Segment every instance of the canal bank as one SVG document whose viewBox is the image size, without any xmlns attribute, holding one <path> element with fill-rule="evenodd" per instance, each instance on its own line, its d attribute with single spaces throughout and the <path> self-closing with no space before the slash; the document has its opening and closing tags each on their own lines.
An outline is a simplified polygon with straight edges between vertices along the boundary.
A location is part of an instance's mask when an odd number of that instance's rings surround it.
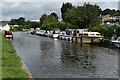
<svg viewBox="0 0 120 80">
<path fill-rule="evenodd" d="M 5 78 L 9 79 L 14 78 L 15 80 L 15 78 L 19 79 L 17 78 L 21 79 L 25 78 L 28 79 L 30 75 L 29 76 L 28 71 L 27 73 L 25 69 L 27 69 L 27 67 L 23 64 L 25 63 L 21 62 L 21 60 L 14 49 L 13 45 L 2 36 L 2 79 L 7 79 Z"/>
<path fill-rule="evenodd" d="M 12 43 L 14 46 L 17 53 L 24 62 L 30 71 L 34 79 L 35 78 L 118 78 L 118 57 L 119 49 L 111 49 L 111 45 L 107 44 L 96 45 L 84 44 L 78 44 L 70 43 L 69 41 L 61 40 L 55 40 L 51 38 L 40 36 L 28 34 L 27 32 L 13 32 L 14 38 L 12 42 Z"/>
</svg>

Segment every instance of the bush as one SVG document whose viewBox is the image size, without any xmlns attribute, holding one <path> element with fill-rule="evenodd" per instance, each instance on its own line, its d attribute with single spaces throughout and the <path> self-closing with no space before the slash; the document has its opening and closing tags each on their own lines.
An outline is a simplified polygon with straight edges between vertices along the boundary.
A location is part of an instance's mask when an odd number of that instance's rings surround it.
<svg viewBox="0 0 120 80">
<path fill-rule="evenodd" d="M 109 28 L 104 28 L 103 25 L 98 25 L 100 26 L 93 27 L 92 26 L 91 31 L 101 32 L 99 33 L 104 34 L 104 37 L 110 39 L 111 38 L 114 33 L 115 35 L 114 29 L 116 29 L 116 32 L 117 36 L 120 36 L 120 27 L 116 26 L 116 25 L 108 27 Z"/>
<path fill-rule="evenodd" d="M 68 23 L 64 23 L 63 21 L 63 23 L 57 22 L 54 23 L 52 23 L 42 24 L 41 29 L 50 30 L 52 28 L 58 28 L 62 30 L 68 29 L 71 28 L 69 29 L 78 28 Z"/>
<path fill-rule="evenodd" d="M 12 28 L 9 30 L 14 32 L 15 31 L 22 31 L 20 30 L 16 27 L 14 28 Z"/>
<path fill-rule="evenodd" d="M 92 26 L 91 31 L 96 32 L 100 32 L 101 34 L 105 34 L 106 30 L 107 29 L 102 26 L 104 25 L 99 25 L 94 27 L 93 28 Z"/>
</svg>

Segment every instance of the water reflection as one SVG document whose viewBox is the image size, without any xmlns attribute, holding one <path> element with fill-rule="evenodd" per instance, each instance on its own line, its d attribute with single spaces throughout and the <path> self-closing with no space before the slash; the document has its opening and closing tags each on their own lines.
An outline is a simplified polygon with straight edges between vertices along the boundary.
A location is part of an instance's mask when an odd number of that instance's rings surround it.
<svg viewBox="0 0 120 80">
<path fill-rule="evenodd" d="M 83 67 L 85 69 L 89 71 L 95 71 L 94 68 L 95 70 L 95 66 L 93 62 L 93 61 L 96 57 L 96 53 L 93 49 L 93 47 L 90 46 L 92 45 L 84 44 L 64 44 L 62 45 L 64 48 L 62 52 L 61 59 L 63 63 L 69 63 L 74 62 L 78 65 Z M 94 47 L 94 50 L 96 48 L 98 47 Z"/>
<path fill-rule="evenodd" d="M 25 33 L 18 33 L 13 35 L 15 36 L 15 37 L 13 41 L 15 48 L 19 54 L 19 55 L 23 60 L 26 64 L 31 72 L 34 78 L 63 78 L 67 77 L 72 78 L 83 78 L 88 77 L 86 78 L 93 77 L 98 77 L 102 78 L 106 77 L 109 78 L 113 77 L 115 78 L 117 77 L 118 61 L 118 49 L 112 49 L 106 46 L 102 45 L 81 44 L 72 43 L 68 41 L 62 40 L 56 40 L 46 37 L 37 36 L 33 35 L 29 35 Z M 116 74 L 115 72 L 116 70 Z"/>
</svg>

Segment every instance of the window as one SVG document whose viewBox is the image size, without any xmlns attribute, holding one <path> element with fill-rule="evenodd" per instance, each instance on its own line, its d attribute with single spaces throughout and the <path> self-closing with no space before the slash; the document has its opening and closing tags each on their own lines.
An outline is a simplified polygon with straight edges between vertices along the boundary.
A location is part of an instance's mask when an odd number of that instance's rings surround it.
<svg viewBox="0 0 120 80">
<path fill-rule="evenodd" d="M 5 33 L 5 35 L 12 35 L 12 33 Z"/>
<path fill-rule="evenodd" d="M 79 31 L 76 32 L 79 33 Z"/>
<path fill-rule="evenodd" d="M 95 34 L 98 36 L 100 36 L 100 34 Z"/>
<path fill-rule="evenodd" d="M 84 34 L 79 34 L 80 37 L 84 36 L 82 35 Z"/>
<path fill-rule="evenodd" d="M 90 34 L 90 36 L 94 36 L 96 34 Z"/>
<path fill-rule="evenodd" d="M 118 38 L 117 41 L 120 41 L 120 38 Z"/>
<path fill-rule="evenodd" d="M 84 36 L 88 36 L 88 34 L 84 34 Z"/>
</svg>

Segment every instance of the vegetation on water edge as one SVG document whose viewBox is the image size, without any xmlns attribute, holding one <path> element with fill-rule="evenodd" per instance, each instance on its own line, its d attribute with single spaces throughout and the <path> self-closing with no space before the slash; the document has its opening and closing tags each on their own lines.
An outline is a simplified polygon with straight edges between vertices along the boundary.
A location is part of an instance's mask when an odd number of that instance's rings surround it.
<svg viewBox="0 0 120 80">
<path fill-rule="evenodd" d="M 110 39 L 113 34 L 117 34 L 115 35 L 120 36 L 120 27 L 119 27 L 115 25 L 111 26 L 107 28 L 106 29 L 103 25 L 100 25 L 90 28 L 91 31 L 100 32 L 102 34 L 104 34 L 105 38 Z M 116 32 L 114 32 L 114 29 L 116 29 Z"/>
<path fill-rule="evenodd" d="M 13 45 L 8 41 L 7 41 L 5 37 L 2 36 L 2 79 L 4 80 L 6 78 L 14 78 L 18 79 L 27 78 L 25 79 L 29 78 L 29 76 L 27 72 L 25 72 L 22 68 L 21 70 L 22 65 L 21 61 L 19 57 L 14 49 Z"/>
<path fill-rule="evenodd" d="M 76 29 L 77 27 L 72 25 L 68 23 L 64 23 L 63 21 L 63 23 L 57 22 L 52 22 L 54 23 L 50 23 L 42 24 L 41 29 L 47 30 L 51 30 L 51 28 L 58 28 L 63 31 L 66 29 Z"/>
</svg>

